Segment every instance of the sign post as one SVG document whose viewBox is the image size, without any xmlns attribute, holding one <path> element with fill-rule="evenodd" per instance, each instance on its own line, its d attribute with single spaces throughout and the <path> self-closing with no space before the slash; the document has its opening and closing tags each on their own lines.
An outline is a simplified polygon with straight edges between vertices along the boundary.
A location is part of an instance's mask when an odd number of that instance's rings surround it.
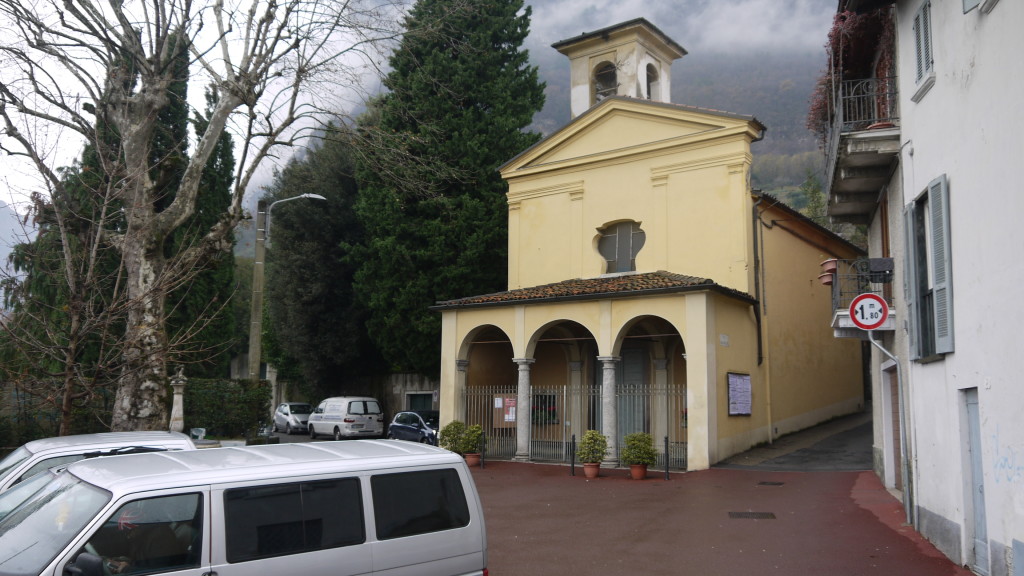
<svg viewBox="0 0 1024 576">
<path fill-rule="evenodd" d="M 849 314 L 854 325 L 863 330 L 872 331 L 878 328 L 884 324 L 888 318 L 889 312 L 888 306 L 883 298 L 877 294 L 869 293 L 863 293 L 854 298 L 849 307 Z"/>
</svg>

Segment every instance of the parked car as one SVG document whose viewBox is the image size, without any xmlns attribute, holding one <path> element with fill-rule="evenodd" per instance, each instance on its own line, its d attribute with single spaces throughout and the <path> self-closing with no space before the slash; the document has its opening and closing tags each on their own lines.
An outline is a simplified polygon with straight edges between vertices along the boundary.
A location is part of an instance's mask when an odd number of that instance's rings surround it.
<svg viewBox="0 0 1024 576">
<path fill-rule="evenodd" d="M 278 406 L 274 414 L 273 421 L 273 431 L 278 432 L 283 431 L 289 435 L 295 432 L 306 432 L 308 429 L 308 420 L 313 408 L 309 403 L 301 402 L 284 402 Z"/>
<path fill-rule="evenodd" d="M 382 438 L 384 433 L 383 415 L 380 404 L 374 397 L 332 397 L 322 401 L 308 418 L 308 430 L 310 437 L 314 439 L 319 435 L 332 435 L 336 441 L 344 438 L 361 437 Z"/>
<path fill-rule="evenodd" d="M 0 492 L 4 492 L 19 483 L 43 470 L 56 466 L 66 465 L 85 458 L 167 450 L 195 450 L 195 445 L 189 437 L 181 433 L 165 431 L 145 431 L 141 432 L 114 432 L 53 437 L 31 441 L 16 449 L 0 462 Z"/>
<path fill-rule="evenodd" d="M 77 462 L 62 470 L 47 470 L 0 497 L 0 573 L 34 576 L 134 574 L 151 573 L 234 576 L 417 574 L 427 576 L 480 576 L 487 573 L 486 531 L 482 509 L 473 478 L 463 459 L 439 448 L 377 440 L 361 440 L 349 443 L 293 444 L 217 448 L 173 453 L 140 454 Z"/>
<path fill-rule="evenodd" d="M 438 446 L 438 432 L 439 412 L 434 410 L 424 411 L 407 411 L 396 414 L 388 429 L 388 438 L 418 442 Z"/>
</svg>

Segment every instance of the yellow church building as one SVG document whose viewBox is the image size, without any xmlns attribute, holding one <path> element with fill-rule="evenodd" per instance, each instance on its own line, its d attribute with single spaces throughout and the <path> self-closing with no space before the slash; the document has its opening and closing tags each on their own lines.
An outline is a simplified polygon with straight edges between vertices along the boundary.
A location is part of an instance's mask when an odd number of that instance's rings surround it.
<svg viewBox="0 0 1024 576">
<path fill-rule="evenodd" d="M 608 465 L 615 465 L 624 434 L 651 432 L 661 455 L 660 467 L 699 470 L 755 445 L 834 417 L 862 410 L 865 401 L 859 340 L 832 338 L 830 292 L 819 285 L 820 263 L 827 258 L 857 258 L 860 250 L 776 200 L 750 188 L 751 145 L 762 138 L 766 128 L 753 117 L 669 103 L 671 63 L 687 52 L 645 19 L 637 19 L 554 44 L 571 62 L 573 120 L 499 169 L 508 186 L 508 291 L 441 302 L 435 307 L 442 316 L 441 422 L 457 419 L 484 426 L 488 458 L 560 462 L 569 460 L 571 441 L 590 428 L 602 431 L 609 439 Z"/>
</svg>

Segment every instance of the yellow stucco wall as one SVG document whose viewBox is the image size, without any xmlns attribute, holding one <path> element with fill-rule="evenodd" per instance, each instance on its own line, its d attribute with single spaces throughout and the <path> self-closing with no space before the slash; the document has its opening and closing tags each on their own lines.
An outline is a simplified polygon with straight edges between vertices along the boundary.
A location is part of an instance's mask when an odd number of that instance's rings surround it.
<svg viewBox="0 0 1024 576">
<path fill-rule="evenodd" d="M 765 283 L 763 299 L 763 321 L 766 332 L 766 361 L 771 365 L 774 424 L 780 435 L 813 425 L 836 413 L 849 413 L 864 405 L 860 340 L 834 338 L 830 325 L 831 309 L 831 290 L 819 283 L 820 262 L 830 257 L 853 258 L 857 255 L 850 247 L 812 231 L 800 230 L 808 241 L 798 241 L 794 234 L 797 230 L 791 214 L 770 209 L 761 216 L 764 251 L 763 267 Z"/>
<path fill-rule="evenodd" d="M 596 249 L 600 230 L 612 223 L 629 220 L 639 222 L 647 240 L 636 260 L 637 272 L 664 270 L 712 279 L 721 284 L 747 293 L 751 287 L 750 199 L 746 189 L 750 161 L 749 142 L 757 135 L 756 126 L 746 121 L 704 115 L 667 106 L 653 106 L 613 99 L 580 119 L 578 129 L 559 135 L 504 169 L 503 174 L 509 182 L 509 289 L 536 286 L 576 277 L 589 278 L 606 273 L 604 260 Z"/>
</svg>

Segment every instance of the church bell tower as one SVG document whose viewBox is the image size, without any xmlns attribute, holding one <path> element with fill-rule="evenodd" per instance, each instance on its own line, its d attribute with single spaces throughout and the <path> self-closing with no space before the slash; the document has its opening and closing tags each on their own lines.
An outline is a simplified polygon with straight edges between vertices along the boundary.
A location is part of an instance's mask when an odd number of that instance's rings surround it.
<svg viewBox="0 0 1024 576">
<path fill-rule="evenodd" d="M 571 69 L 571 114 L 574 118 L 609 96 L 625 96 L 663 102 L 670 102 L 671 63 L 687 54 L 686 50 L 645 19 L 639 18 L 558 42 L 551 46 L 569 58 Z"/>
</svg>

